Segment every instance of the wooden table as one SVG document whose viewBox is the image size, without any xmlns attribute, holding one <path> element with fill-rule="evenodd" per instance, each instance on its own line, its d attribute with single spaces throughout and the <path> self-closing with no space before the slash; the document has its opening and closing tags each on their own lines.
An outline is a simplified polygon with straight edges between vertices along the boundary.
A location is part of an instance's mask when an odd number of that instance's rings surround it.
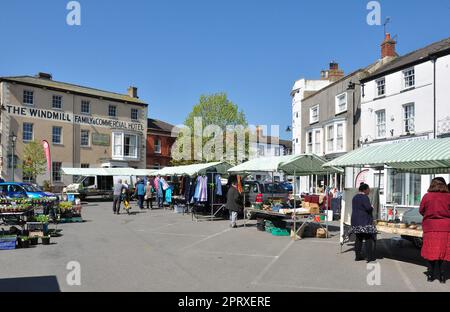
<svg viewBox="0 0 450 312">
<path fill-rule="evenodd" d="M 284 214 L 277 212 L 271 211 L 267 211 L 251 208 L 244 208 L 244 216 L 245 220 L 244 227 L 246 227 L 247 223 L 246 212 L 254 213 L 256 215 L 264 215 L 269 216 L 276 217 L 289 220 L 293 220 L 295 224 L 298 222 L 302 225 L 297 229 L 295 229 L 295 235 L 294 240 L 301 239 L 301 236 L 305 228 L 308 224 L 315 223 L 319 224 L 321 228 L 326 230 L 328 236 L 328 221 L 325 229 L 322 225 L 321 222 L 317 222 L 316 219 L 317 216 L 327 216 L 324 214 L 320 214 L 300 213 L 296 213 L 295 216 L 292 214 Z"/>
<path fill-rule="evenodd" d="M 385 226 L 381 226 L 377 225 L 377 230 L 382 233 L 393 234 L 398 234 L 396 235 L 415 237 L 419 238 L 423 238 L 423 230 L 403 229 L 392 227 Z"/>
</svg>

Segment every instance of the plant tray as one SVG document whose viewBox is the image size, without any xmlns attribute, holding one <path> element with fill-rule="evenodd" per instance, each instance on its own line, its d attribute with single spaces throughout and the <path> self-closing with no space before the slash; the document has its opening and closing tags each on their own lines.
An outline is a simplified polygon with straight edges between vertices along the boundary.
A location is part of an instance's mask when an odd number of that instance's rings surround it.
<svg viewBox="0 0 450 312">
<path fill-rule="evenodd" d="M 80 217 L 75 217 L 71 218 L 61 218 L 59 222 L 60 223 L 82 223 L 84 222 L 82 218 Z"/>
</svg>

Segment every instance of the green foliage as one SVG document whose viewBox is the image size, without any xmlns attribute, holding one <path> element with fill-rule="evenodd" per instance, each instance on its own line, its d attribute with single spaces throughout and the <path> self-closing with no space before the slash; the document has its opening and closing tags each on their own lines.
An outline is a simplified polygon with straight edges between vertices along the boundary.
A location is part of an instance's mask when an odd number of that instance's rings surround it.
<svg viewBox="0 0 450 312">
<path fill-rule="evenodd" d="M 47 171 L 47 162 L 43 146 L 39 143 L 35 141 L 26 144 L 24 151 L 23 159 L 24 159 L 22 167 L 23 171 L 23 175 L 30 177 L 35 181 L 37 176 L 43 174 Z"/>
<path fill-rule="evenodd" d="M 225 131 L 227 126 L 235 126 L 239 125 L 248 126 L 244 112 L 239 110 L 238 106 L 229 100 L 224 92 L 210 95 L 202 95 L 198 104 L 194 106 L 192 111 L 187 118 L 184 124 L 193 130 L 194 128 L 194 118 L 198 117 L 202 118 L 203 126 L 204 127 L 211 125 L 216 125 Z"/>
<path fill-rule="evenodd" d="M 202 160 L 196 159 L 194 152 L 194 138 L 197 134 L 195 132 L 196 123 L 196 119 L 201 119 L 201 124 L 202 128 L 198 129 L 202 131 L 202 138 L 196 138 L 201 141 L 203 149 L 214 137 L 210 135 L 203 136 L 203 130 L 209 126 L 216 126 L 223 131 L 223 137 L 222 142 L 224 155 L 229 147 L 233 146 L 235 158 L 237 157 L 237 133 L 226 134 L 227 127 L 231 127 L 242 126 L 245 130 L 245 151 L 247 155 L 249 149 L 247 127 L 247 121 L 244 112 L 239 109 L 237 105 L 230 101 L 225 93 L 217 93 L 215 94 L 201 96 L 198 104 L 194 106 L 192 111 L 185 120 L 184 125 L 190 129 L 191 135 L 187 140 L 191 142 L 191 159 L 186 159 L 178 161 L 172 161 L 172 165 L 189 165 L 197 162 L 218 161 L 226 160 L 223 154 L 223 159 L 217 159 L 216 154 L 212 155 L 214 159 L 208 158 L 203 153 Z M 186 139 L 181 133 L 177 139 L 177 143 L 185 142 Z M 233 137 L 234 139 L 234 147 L 231 143 Z"/>
</svg>

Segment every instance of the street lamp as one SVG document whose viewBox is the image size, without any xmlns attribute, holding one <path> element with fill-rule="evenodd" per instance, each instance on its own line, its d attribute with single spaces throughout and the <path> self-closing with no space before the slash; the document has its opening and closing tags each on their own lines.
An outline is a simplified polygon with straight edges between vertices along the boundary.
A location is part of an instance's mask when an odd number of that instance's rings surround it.
<svg viewBox="0 0 450 312">
<path fill-rule="evenodd" d="M 12 146 L 12 156 L 11 160 L 12 166 L 12 182 L 15 182 L 15 147 L 16 149 L 17 136 L 15 136 L 14 131 L 10 137 Z"/>
</svg>

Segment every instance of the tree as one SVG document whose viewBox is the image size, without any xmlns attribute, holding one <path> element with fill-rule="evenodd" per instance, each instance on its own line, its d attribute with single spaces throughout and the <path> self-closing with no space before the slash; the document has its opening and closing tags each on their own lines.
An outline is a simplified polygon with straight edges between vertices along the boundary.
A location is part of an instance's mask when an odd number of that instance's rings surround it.
<svg viewBox="0 0 450 312">
<path fill-rule="evenodd" d="M 31 177 L 35 182 L 38 175 L 44 174 L 47 169 L 47 162 L 43 146 L 39 142 L 34 141 L 27 144 L 24 150 L 24 156 L 23 154 L 24 159 L 22 167 L 23 172 L 23 176 Z"/>
<path fill-rule="evenodd" d="M 201 95 L 199 102 L 195 106 L 184 122 L 185 128 L 181 129 L 176 142 L 172 151 L 174 158 L 173 165 L 184 165 L 198 162 L 213 161 L 222 161 L 226 160 L 234 163 L 239 162 L 237 154 L 240 149 L 244 155 L 244 150 L 248 152 L 248 134 L 246 117 L 243 111 L 239 109 L 237 105 L 230 101 L 225 93 L 218 93 L 209 95 Z M 245 146 L 240 145 L 236 142 L 242 142 L 242 136 L 245 141 Z M 233 153 L 232 158 L 226 153 Z"/>
</svg>

